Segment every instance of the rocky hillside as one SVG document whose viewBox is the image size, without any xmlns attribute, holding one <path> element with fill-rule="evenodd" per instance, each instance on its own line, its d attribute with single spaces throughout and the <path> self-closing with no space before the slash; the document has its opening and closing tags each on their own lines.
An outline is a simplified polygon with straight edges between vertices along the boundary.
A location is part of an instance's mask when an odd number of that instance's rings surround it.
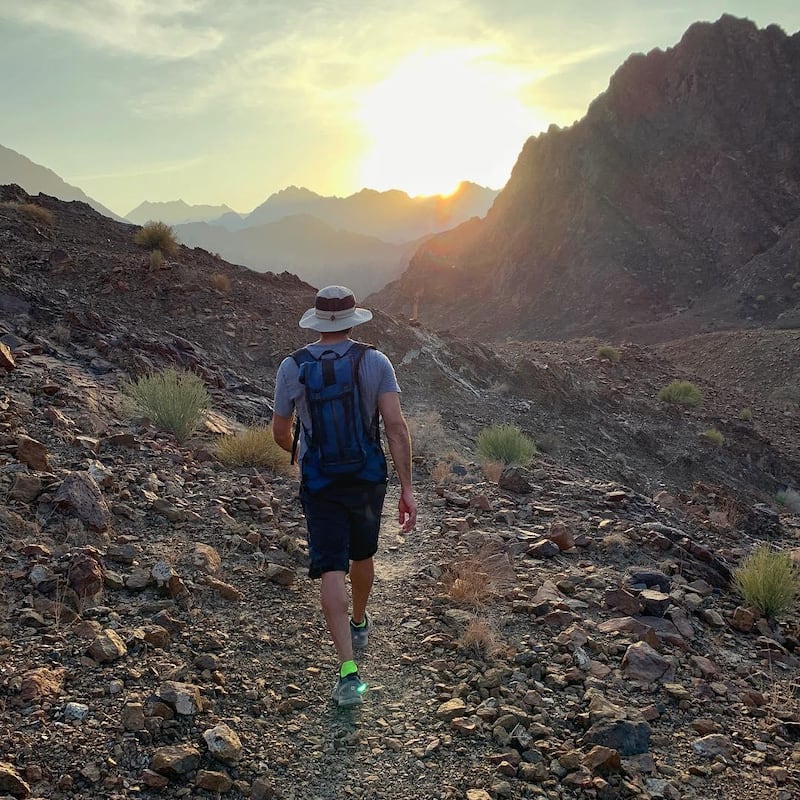
<svg viewBox="0 0 800 800">
<path fill-rule="evenodd" d="M 315 291 L 289 274 L 256 274 L 186 246 L 152 272 L 148 253 L 133 245 L 131 227 L 103 218 L 87 206 L 0 189 L 0 670 L 0 791 L 13 797 L 69 798 L 186 797 L 425 800 L 677 798 L 792 799 L 800 790 L 797 618 L 776 622 L 752 613 L 729 584 L 730 573 L 759 542 L 787 550 L 799 547 L 800 509 L 775 503 L 777 492 L 798 489 L 800 420 L 791 400 L 750 373 L 767 365 L 795 370 L 796 331 L 692 339 L 673 349 L 625 345 L 613 359 L 599 357 L 596 340 L 485 346 L 378 315 L 362 332 L 394 358 L 415 440 L 415 472 L 421 512 L 418 530 L 404 538 L 395 524 L 396 486 L 390 484 L 372 613 L 376 630 L 358 662 L 371 688 L 363 709 L 341 713 L 329 701 L 335 665 L 318 606 L 318 586 L 304 577 L 305 544 L 295 475 L 223 466 L 214 455 L 218 432 L 269 419 L 274 371 L 283 355 L 304 340 L 296 323 Z M 213 405 L 201 431 L 182 446 L 143 417 L 126 415 L 120 391 L 125 380 L 166 365 L 189 367 L 206 379 Z M 540 452 L 529 467 L 493 472 L 475 463 L 474 436 L 491 421 L 514 421 L 538 442 Z M 670 410 L 654 398 L 658 388 L 676 377 L 697 381 L 705 399 L 695 410 Z M 713 426 L 725 436 L 720 446 L 703 434 Z"/>
<path fill-rule="evenodd" d="M 32 194 L 45 193 L 67 201 L 77 200 L 86 203 L 100 213 L 113 219 L 122 220 L 118 216 L 97 201 L 87 195 L 79 188 L 66 183 L 63 179 L 50 169 L 35 163 L 23 155 L 11 149 L 0 145 L 0 184 L 18 184 Z"/>
<path fill-rule="evenodd" d="M 526 142 L 511 177 L 484 221 L 430 240 L 419 249 L 403 277 L 375 300 L 391 313 L 408 315 L 415 310 L 423 322 L 480 337 L 556 338 L 583 334 L 652 341 L 723 327 L 800 324 L 800 275 L 796 258 L 800 234 L 800 35 L 789 36 L 776 26 L 760 30 L 751 22 L 725 15 L 717 23 L 695 23 L 674 48 L 631 56 L 612 77 L 607 91 L 594 101 L 584 119 L 567 129 L 552 129 Z"/>
</svg>

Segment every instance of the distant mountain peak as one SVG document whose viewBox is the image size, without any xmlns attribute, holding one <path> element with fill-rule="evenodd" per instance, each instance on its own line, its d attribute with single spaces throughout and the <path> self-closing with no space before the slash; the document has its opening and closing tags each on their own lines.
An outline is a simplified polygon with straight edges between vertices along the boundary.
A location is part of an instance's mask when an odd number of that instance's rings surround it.
<svg viewBox="0 0 800 800">
<path fill-rule="evenodd" d="M 85 194 L 81 189 L 66 182 L 52 170 L 36 163 L 25 156 L 9 148 L 0 145 L 0 184 L 17 184 L 31 195 L 42 193 L 67 201 L 79 201 L 87 204 L 103 215 L 119 221 L 125 221 L 120 217 L 97 201 Z"/>
<path fill-rule="evenodd" d="M 126 215 L 126 219 L 136 224 L 143 224 L 151 220 L 157 220 L 170 225 L 215 220 L 227 214 L 235 213 L 230 207 L 224 204 L 220 205 L 190 205 L 181 199 L 169 201 L 144 201 Z"/>
</svg>

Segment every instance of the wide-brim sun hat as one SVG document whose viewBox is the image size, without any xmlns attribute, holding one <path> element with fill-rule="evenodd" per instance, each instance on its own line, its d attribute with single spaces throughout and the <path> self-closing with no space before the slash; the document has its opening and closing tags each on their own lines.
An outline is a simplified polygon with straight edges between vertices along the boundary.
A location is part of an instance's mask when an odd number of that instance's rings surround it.
<svg viewBox="0 0 800 800">
<path fill-rule="evenodd" d="M 315 305 L 304 313 L 299 322 L 300 328 L 311 329 L 320 332 L 335 332 L 347 329 L 366 322 L 372 319 L 372 312 L 367 309 L 357 307 L 355 295 L 349 288 L 341 286 L 328 286 L 319 290 L 316 296 Z"/>
</svg>

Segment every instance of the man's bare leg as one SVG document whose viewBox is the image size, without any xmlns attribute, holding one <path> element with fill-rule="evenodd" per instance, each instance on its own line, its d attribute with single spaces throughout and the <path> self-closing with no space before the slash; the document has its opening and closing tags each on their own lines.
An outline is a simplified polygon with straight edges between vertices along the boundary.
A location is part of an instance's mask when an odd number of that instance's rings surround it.
<svg viewBox="0 0 800 800">
<path fill-rule="evenodd" d="M 348 606 L 348 596 L 345 581 L 345 571 L 333 571 L 324 573 L 321 578 L 321 603 L 326 622 L 337 652 L 340 664 L 354 659 L 349 623 Z"/>
<path fill-rule="evenodd" d="M 366 559 L 351 562 L 350 575 L 353 605 L 353 621 L 359 625 L 363 621 L 369 596 L 374 580 L 374 561 L 372 556 Z"/>
</svg>

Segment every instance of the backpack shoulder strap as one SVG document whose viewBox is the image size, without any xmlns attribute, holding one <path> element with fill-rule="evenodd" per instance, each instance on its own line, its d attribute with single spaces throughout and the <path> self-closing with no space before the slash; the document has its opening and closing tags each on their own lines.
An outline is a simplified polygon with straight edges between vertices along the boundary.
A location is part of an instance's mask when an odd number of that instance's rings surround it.
<svg viewBox="0 0 800 800">
<path fill-rule="evenodd" d="M 354 379 L 361 393 L 361 386 L 359 378 L 359 368 L 364 355 L 369 350 L 377 350 L 376 346 L 372 344 L 358 341 L 354 341 L 347 354 L 352 353 Z M 372 419 L 365 419 L 365 424 L 368 424 L 368 430 L 374 440 L 380 440 L 380 418 L 379 411 L 376 409 Z"/>
<path fill-rule="evenodd" d="M 290 464 L 293 465 L 296 463 L 296 459 L 300 433 L 301 427 L 301 423 L 299 415 L 295 413 L 295 417 Z M 302 364 L 315 359 L 307 348 L 303 347 L 291 353 L 291 357 L 299 368 Z"/>
<path fill-rule="evenodd" d="M 290 354 L 290 357 L 294 360 L 298 367 L 303 363 L 316 360 L 309 350 L 305 347 L 303 347 Z"/>
</svg>

